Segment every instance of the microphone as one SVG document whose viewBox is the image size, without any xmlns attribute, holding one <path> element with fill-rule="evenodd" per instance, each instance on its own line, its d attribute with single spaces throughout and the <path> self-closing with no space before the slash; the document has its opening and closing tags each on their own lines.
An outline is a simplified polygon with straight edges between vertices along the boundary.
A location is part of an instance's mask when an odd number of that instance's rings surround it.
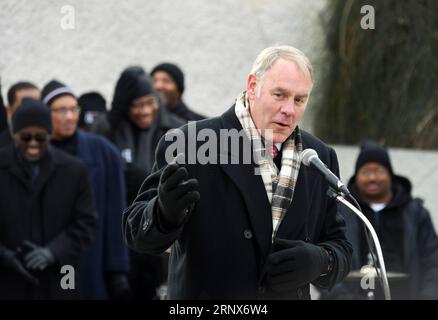
<svg viewBox="0 0 438 320">
<path fill-rule="evenodd" d="M 301 160 L 304 165 L 315 169 L 326 179 L 328 183 L 335 191 L 345 193 L 343 194 L 349 195 L 350 193 L 348 189 L 338 177 L 328 169 L 328 167 L 320 160 L 316 151 L 309 148 L 304 150 L 301 154 Z"/>
</svg>

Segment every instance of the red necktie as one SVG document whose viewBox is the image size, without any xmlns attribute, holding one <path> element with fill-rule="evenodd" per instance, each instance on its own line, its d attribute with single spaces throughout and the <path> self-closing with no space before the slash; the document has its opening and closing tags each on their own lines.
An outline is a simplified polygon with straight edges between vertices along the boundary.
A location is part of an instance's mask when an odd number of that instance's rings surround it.
<svg viewBox="0 0 438 320">
<path fill-rule="evenodd" d="M 275 159 L 278 153 L 278 150 L 276 146 L 274 144 L 271 149 L 271 153 L 272 159 Z"/>
</svg>

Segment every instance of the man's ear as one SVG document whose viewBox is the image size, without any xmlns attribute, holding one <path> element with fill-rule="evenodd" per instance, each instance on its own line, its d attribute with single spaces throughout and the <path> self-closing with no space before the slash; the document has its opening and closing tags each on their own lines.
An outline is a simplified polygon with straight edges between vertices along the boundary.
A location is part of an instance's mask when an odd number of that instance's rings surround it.
<svg viewBox="0 0 438 320">
<path fill-rule="evenodd" d="M 249 74 L 247 78 L 247 95 L 249 100 L 253 100 L 255 99 L 255 95 L 257 80 L 254 74 Z"/>
</svg>

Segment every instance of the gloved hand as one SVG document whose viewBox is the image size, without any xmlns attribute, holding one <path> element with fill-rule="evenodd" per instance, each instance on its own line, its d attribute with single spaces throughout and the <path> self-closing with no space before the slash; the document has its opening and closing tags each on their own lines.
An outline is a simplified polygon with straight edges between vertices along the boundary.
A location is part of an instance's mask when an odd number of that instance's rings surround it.
<svg viewBox="0 0 438 320">
<path fill-rule="evenodd" d="M 23 278 L 30 283 L 34 285 L 38 285 L 39 283 L 38 279 L 31 274 L 23 265 L 18 257 L 18 253 L 9 249 L 2 247 L 0 250 L 0 265 L 1 265 L 19 275 Z"/>
<path fill-rule="evenodd" d="M 115 300 L 128 300 L 133 298 L 131 288 L 128 279 L 127 275 L 124 273 L 119 273 L 113 272 L 107 274 L 106 279 L 108 294 L 110 299 Z"/>
<path fill-rule="evenodd" d="M 282 292 L 293 290 L 311 282 L 327 271 L 329 260 L 328 255 L 323 247 L 319 246 L 299 240 L 286 240 L 277 238 L 274 243 L 275 252 L 269 255 L 266 279 L 266 283 L 271 287 L 273 291 Z"/>
<path fill-rule="evenodd" d="M 172 162 L 166 166 L 161 174 L 158 190 L 158 199 L 160 219 L 165 229 L 174 229 L 180 227 L 185 221 L 193 207 L 196 201 L 200 200 L 200 193 L 196 190 L 198 186 L 198 180 L 194 178 L 187 180 L 188 174 L 186 168 L 182 167 L 176 162 Z"/>
<path fill-rule="evenodd" d="M 27 269 L 34 270 L 43 270 L 55 263 L 55 258 L 52 252 L 47 248 L 39 246 L 29 241 L 24 241 L 23 244 L 26 248 L 30 249 L 31 251 L 27 253 L 24 257 L 24 261 Z"/>
</svg>

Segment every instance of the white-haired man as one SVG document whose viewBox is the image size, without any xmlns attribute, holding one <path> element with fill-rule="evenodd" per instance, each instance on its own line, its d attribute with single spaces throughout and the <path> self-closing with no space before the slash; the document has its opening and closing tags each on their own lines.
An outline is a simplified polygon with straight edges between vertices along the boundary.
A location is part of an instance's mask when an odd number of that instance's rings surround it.
<svg viewBox="0 0 438 320">
<path fill-rule="evenodd" d="M 310 299 L 309 283 L 327 288 L 339 281 L 348 273 L 351 259 L 351 247 L 345 238 L 343 221 L 339 216 L 336 203 L 325 195 L 329 185 L 315 172 L 299 163 L 301 150 L 312 147 L 333 172 L 338 173 L 338 163 L 335 151 L 316 138 L 298 128 L 298 124 L 305 111 L 313 85 L 312 66 L 302 52 L 290 46 L 279 46 L 264 49 L 257 58 L 247 79 L 246 91 L 238 96 L 234 105 L 220 117 L 194 122 L 180 129 L 185 138 L 185 147 L 196 144 L 196 149 L 186 153 L 189 158 L 192 154 L 201 155 L 205 148 L 204 139 L 196 138 L 205 128 L 217 133 L 217 145 L 208 152 L 219 150 L 220 164 L 186 160 L 172 161 L 166 158 L 168 146 L 174 148 L 171 132 L 161 140 L 157 149 L 154 173 L 145 180 L 137 198 L 125 213 L 123 224 L 125 241 L 135 250 L 151 253 L 159 253 L 172 246 L 169 271 L 169 299 Z M 222 148 L 230 143 L 220 138 L 224 130 L 237 133 L 239 148 Z M 245 144 L 251 146 L 253 161 L 245 162 Z M 194 143 L 191 126 L 195 126 L 196 137 Z"/>
</svg>

